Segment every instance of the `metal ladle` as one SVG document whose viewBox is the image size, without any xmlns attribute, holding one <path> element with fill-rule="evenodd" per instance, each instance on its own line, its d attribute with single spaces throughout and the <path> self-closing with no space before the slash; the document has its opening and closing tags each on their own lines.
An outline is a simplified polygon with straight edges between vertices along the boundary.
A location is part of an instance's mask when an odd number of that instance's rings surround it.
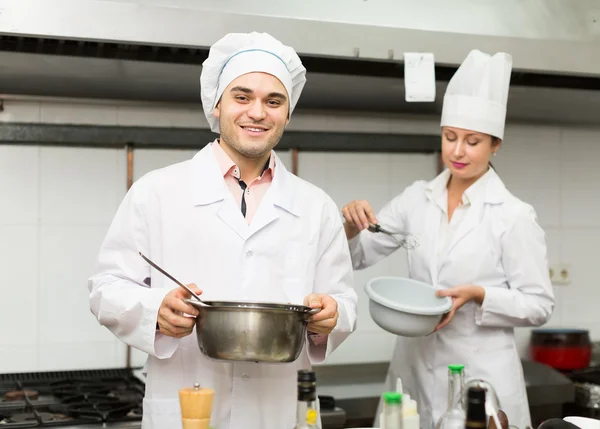
<svg viewBox="0 0 600 429">
<path fill-rule="evenodd" d="M 194 292 L 187 286 L 185 285 L 170 274 L 164 270 L 140 252 L 138 252 L 143 259 L 147 262 L 153 267 L 183 288 L 187 291 L 204 306 L 210 306 L 201 300 L 202 299 Z"/>
<path fill-rule="evenodd" d="M 375 233 L 383 233 L 388 235 L 395 239 L 402 246 L 408 249 L 412 249 L 418 246 L 418 242 L 415 237 L 411 234 L 407 232 L 401 231 L 397 231 L 393 232 L 383 228 L 380 225 L 376 224 L 369 223 L 368 231 Z"/>
</svg>

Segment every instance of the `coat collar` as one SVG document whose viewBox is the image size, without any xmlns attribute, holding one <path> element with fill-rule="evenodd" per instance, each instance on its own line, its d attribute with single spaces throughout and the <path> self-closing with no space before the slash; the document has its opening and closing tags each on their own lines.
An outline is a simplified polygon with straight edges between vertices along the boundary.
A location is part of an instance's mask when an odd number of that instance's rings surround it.
<svg viewBox="0 0 600 429">
<path fill-rule="evenodd" d="M 191 182 L 192 204 L 195 206 L 211 204 L 223 200 L 229 191 L 215 155 L 209 143 L 194 156 L 191 161 Z M 273 179 L 264 201 L 270 200 L 272 204 L 282 208 L 296 216 L 300 215 L 300 207 L 293 197 L 297 195 L 297 182 L 295 178 L 284 166 L 277 154 L 273 151 L 272 156 L 275 156 L 275 168 Z"/>
<path fill-rule="evenodd" d="M 459 242 L 475 229 L 482 219 L 485 204 L 501 204 L 507 199 L 508 191 L 494 169 L 490 167 L 485 174 L 466 190 L 463 196 L 463 203 L 468 202 L 470 207 L 465 217 L 460 224 L 444 254 L 437 255 L 436 251 L 434 255 L 434 260 L 431 266 L 431 275 L 434 282 L 438 281 L 440 271 L 449 261 L 448 256 Z M 450 177 L 450 171 L 446 170 L 426 185 L 426 197 L 437 206 L 428 212 L 428 220 L 431 224 L 431 229 L 437 238 L 440 226 L 441 216 L 447 216 L 447 200 L 445 196 L 447 183 Z"/>
</svg>

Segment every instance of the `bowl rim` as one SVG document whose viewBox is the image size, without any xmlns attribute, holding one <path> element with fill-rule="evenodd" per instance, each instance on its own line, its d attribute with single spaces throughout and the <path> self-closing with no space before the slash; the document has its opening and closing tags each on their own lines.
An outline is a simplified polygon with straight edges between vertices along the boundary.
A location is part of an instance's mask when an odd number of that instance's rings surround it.
<svg viewBox="0 0 600 429">
<path fill-rule="evenodd" d="M 386 298 L 380 296 L 373 291 L 373 284 L 377 281 L 390 279 L 408 281 L 436 290 L 440 289 L 421 281 L 405 277 L 389 276 L 379 276 L 371 279 L 366 283 L 365 290 L 370 300 L 394 310 L 405 312 L 410 314 L 425 315 L 437 315 L 444 314 L 450 311 L 452 307 L 452 299 L 449 297 L 440 298 L 444 301 L 437 306 L 427 309 L 415 307 L 411 307 L 394 302 Z"/>
</svg>

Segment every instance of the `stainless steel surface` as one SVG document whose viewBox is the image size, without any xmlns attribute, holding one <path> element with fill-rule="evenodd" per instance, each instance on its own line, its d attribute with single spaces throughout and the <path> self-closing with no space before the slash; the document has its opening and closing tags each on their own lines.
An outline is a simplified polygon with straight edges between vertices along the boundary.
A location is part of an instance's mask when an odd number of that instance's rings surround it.
<svg viewBox="0 0 600 429">
<path fill-rule="evenodd" d="M 523 360 L 522 363 L 531 418 L 533 427 L 537 427 L 544 421 L 553 418 L 563 418 L 564 407 L 573 401 L 575 393 L 573 382 L 563 375 L 563 374 L 548 366 L 540 363 L 528 360 Z"/>
<path fill-rule="evenodd" d="M 200 305 L 206 305 L 196 293 L 195 293 L 189 288 L 170 274 L 149 259 L 140 252 L 138 252 L 142 258 L 148 262 L 152 266 L 160 272 L 176 283 L 190 293 L 193 297 L 199 301 Z"/>
<path fill-rule="evenodd" d="M 600 366 L 591 366 L 587 368 L 564 374 L 574 383 L 575 391 L 575 397 L 572 403 L 567 406 L 565 411 L 565 415 L 574 416 L 579 416 L 600 419 Z"/>
<path fill-rule="evenodd" d="M 122 422 L 118 423 L 108 423 L 100 424 L 78 425 L 74 425 L 60 426 L 61 428 L 70 429 L 141 429 L 141 422 Z"/>
<path fill-rule="evenodd" d="M 367 58 L 382 61 L 401 61 L 403 52 L 434 52 L 437 63 L 458 65 L 470 49 L 477 46 L 488 52 L 504 51 L 513 53 L 515 70 L 535 70 L 565 74 L 598 75 L 597 48 L 599 30 L 597 0 L 585 0 L 566 2 L 524 2 L 520 0 L 486 2 L 485 13 L 473 7 L 473 14 L 462 13 L 460 6 L 467 8 L 475 3 L 439 2 L 437 17 L 432 15 L 427 8 L 415 8 L 405 13 L 407 4 L 412 6 L 415 2 L 354 2 L 350 8 L 347 1 L 319 2 L 304 2 L 300 8 L 292 2 L 273 2 L 169 0 L 136 0 L 102 1 L 63 0 L 58 3 L 45 0 L 3 1 L 0 28 L 4 34 L 48 38 L 67 39 L 61 51 L 73 51 L 69 47 L 90 40 L 123 44 L 139 41 L 148 47 L 167 46 L 174 51 L 211 45 L 226 33 L 264 29 L 304 54 L 349 58 Z M 125 80 L 128 76 L 127 70 L 121 70 L 120 77 Z M 319 39 L 318 34 L 327 34 L 327 40 Z M 170 80 L 179 80 L 179 75 L 173 74 Z M 94 74 L 102 74 L 106 70 L 98 69 Z M 198 21 L 206 24 L 197 29 Z M 168 80 L 156 84 L 169 85 Z M 38 52 L 35 44 L 30 50 Z"/>
<path fill-rule="evenodd" d="M 341 429 L 345 427 L 346 419 L 346 412 L 337 406 L 334 410 L 322 410 L 321 413 L 322 429 Z M 61 427 L 68 429 L 141 429 L 141 422 L 124 422 L 122 423 L 110 423 L 102 425 L 84 425 L 62 426 Z"/>
<path fill-rule="evenodd" d="M 172 103 L 187 103 L 191 109 L 202 111 L 198 91 L 198 81 L 202 69 L 201 65 L 70 56 L 54 56 L 15 52 L 0 52 L 0 93 L 39 96 L 126 100 Z M 353 111 L 360 115 L 372 116 L 375 111 L 385 122 L 396 114 L 407 115 L 426 115 L 437 119 L 441 114 L 443 98 L 439 95 L 434 103 L 405 103 L 405 81 L 398 77 L 359 76 L 342 74 L 322 73 L 309 69 L 308 80 L 297 107 L 298 112 L 316 110 Z M 513 136 L 512 129 L 517 123 L 572 124 L 597 125 L 597 112 L 600 108 L 600 91 L 528 86 L 511 86 L 508 103 L 506 139 Z M 438 81 L 436 85 L 436 94 L 444 94 L 448 82 Z"/>
<path fill-rule="evenodd" d="M 321 310 L 299 305 L 266 303 L 209 301 L 206 306 L 187 298 L 186 302 L 196 307 L 199 311 L 196 321 L 196 332 L 199 348 L 204 355 L 214 360 L 279 363 L 291 362 L 297 359 L 304 345 L 307 331 L 308 318 Z"/>
<path fill-rule="evenodd" d="M 119 142 L 126 141 L 133 145 L 142 147 L 180 149 L 186 148 L 196 150 L 202 147 L 201 142 L 213 141 L 215 135 L 209 129 L 160 126 L 147 127 L 139 126 L 121 126 L 31 123 L 0 123 L 0 140 L 3 144 L 22 145 L 27 144 L 42 145 L 106 147 L 117 147 Z M 377 132 L 363 133 L 328 131 L 287 130 L 277 146 L 279 150 L 328 152 L 332 151 L 357 152 L 361 151 L 395 153 L 431 153 L 439 151 L 440 137 L 434 134 L 408 134 L 404 133 L 382 134 Z M 4 112 L 9 113 L 13 107 L 7 107 Z"/>
<path fill-rule="evenodd" d="M 575 396 L 574 383 L 561 373 L 546 365 L 531 361 L 527 361 L 523 360 L 522 363 L 528 399 L 530 407 L 557 404 L 562 404 L 572 402 Z"/>
<path fill-rule="evenodd" d="M 345 410 L 346 416 L 346 420 L 345 427 L 349 428 L 358 427 L 370 427 L 373 425 L 379 402 L 379 396 L 373 396 L 371 397 L 352 398 L 342 399 L 336 399 L 336 405 Z"/>
<path fill-rule="evenodd" d="M 321 417 L 322 429 L 341 429 L 345 428 L 346 418 L 346 414 L 344 410 L 336 406 L 334 409 L 325 409 L 321 408 L 320 413 Z"/>
<path fill-rule="evenodd" d="M 600 409 L 600 386 L 590 383 L 575 383 L 576 395 L 575 402 L 579 405 L 588 408 Z"/>
<path fill-rule="evenodd" d="M 533 427 L 537 427 L 543 420 L 556 417 L 563 418 L 563 405 L 573 401 L 575 397 L 575 389 L 572 381 L 559 372 L 547 366 L 531 361 L 522 361 L 529 405 L 532 418 Z M 319 366 L 315 368 L 321 386 L 341 386 L 348 385 L 349 390 L 352 386 L 361 385 L 372 385 L 381 381 L 381 393 L 386 389 L 384 382 L 389 367 L 388 363 L 375 364 L 332 366 Z M 373 424 L 380 397 L 365 389 L 365 393 L 359 397 L 345 398 L 335 397 L 335 405 L 345 410 L 346 414 L 346 427 L 368 427 Z"/>
<path fill-rule="evenodd" d="M 600 342 L 596 341 L 593 341 L 592 344 L 591 360 L 589 366 L 590 367 L 596 367 L 600 366 Z"/>
</svg>

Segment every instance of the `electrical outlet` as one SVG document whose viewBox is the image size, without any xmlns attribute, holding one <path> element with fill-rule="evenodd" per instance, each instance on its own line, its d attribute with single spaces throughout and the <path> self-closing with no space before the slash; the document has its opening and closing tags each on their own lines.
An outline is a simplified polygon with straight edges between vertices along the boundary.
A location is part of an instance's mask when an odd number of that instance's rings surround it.
<svg viewBox="0 0 600 429">
<path fill-rule="evenodd" d="M 550 266 L 550 270 L 549 272 L 551 281 L 553 285 L 561 285 L 563 286 L 571 284 L 571 270 L 570 265 L 566 264 L 555 264 Z"/>
</svg>

